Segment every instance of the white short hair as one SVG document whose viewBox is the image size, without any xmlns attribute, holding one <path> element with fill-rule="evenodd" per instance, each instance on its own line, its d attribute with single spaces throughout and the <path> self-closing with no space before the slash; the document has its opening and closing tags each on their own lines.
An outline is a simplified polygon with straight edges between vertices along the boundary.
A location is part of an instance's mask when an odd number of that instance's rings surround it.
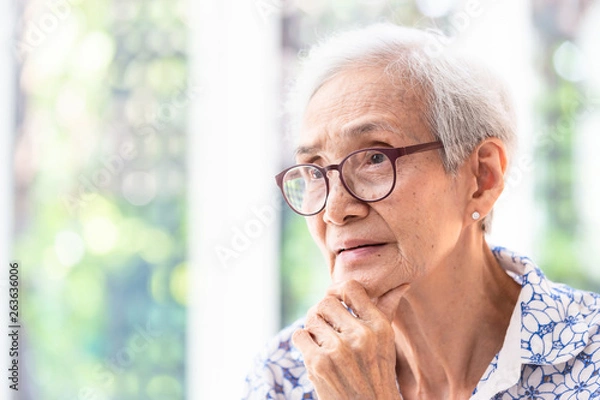
<svg viewBox="0 0 600 400">
<path fill-rule="evenodd" d="M 443 39 L 435 34 L 412 28 L 402 27 L 387 23 L 380 23 L 356 30 L 337 34 L 314 46 L 302 59 L 300 72 L 289 94 L 288 109 L 292 134 L 297 135 L 301 121 L 308 103 L 317 90 L 326 82 L 342 72 L 357 68 L 370 67 L 379 67 L 399 89 L 419 88 L 425 104 L 423 114 L 432 135 L 444 144 L 443 161 L 446 172 L 453 174 L 482 140 L 491 137 L 499 138 L 506 146 L 509 160 L 516 141 L 515 115 L 508 93 L 501 80 L 477 62 L 442 44 Z M 484 231 L 489 231 L 490 219 L 486 217 L 482 224 Z"/>
</svg>

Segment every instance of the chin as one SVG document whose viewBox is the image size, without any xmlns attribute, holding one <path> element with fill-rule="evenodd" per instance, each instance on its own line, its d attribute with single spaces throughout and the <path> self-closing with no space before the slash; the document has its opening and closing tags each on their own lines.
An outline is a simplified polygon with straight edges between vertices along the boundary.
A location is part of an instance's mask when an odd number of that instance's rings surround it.
<svg viewBox="0 0 600 400">
<path fill-rule="evenodd" d="M 360 270 L 345 270 L 342 268 L 334 270 L 332 277 L 332 283 L 336 284 L 351 280 L 354 280 L 361 284 L 365 289 L 369 297 L 373 299 L 380 297 L 388 291 L 399 285 L 395 285 L 386 278 L 386 275 L 374 275 L 372 270 L 368 271 Z"/>
</svg>

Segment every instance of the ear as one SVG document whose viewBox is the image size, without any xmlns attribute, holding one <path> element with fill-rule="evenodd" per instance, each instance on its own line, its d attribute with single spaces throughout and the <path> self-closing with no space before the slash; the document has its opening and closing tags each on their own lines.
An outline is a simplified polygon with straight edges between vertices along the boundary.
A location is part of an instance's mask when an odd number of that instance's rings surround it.
<svg viewBox="0 0 600 400">
<path fill-rule="evenodd" d="M 469 158 L 469 165 L 472 184 L 469 195 L 470 195 L 465 217 L 468 224 L 478 222 L 491 212 L 494 205 L 504 189 L 504 177 L 507 167 L 507 162 L 506 149 L 502 141 L 496 138 L 488 138 L 479 144 L 474 150 Z M 480 214 L 480 218 L 476 220 L 472 219 L 472 215 L 475 211 Z"/>
</svg>

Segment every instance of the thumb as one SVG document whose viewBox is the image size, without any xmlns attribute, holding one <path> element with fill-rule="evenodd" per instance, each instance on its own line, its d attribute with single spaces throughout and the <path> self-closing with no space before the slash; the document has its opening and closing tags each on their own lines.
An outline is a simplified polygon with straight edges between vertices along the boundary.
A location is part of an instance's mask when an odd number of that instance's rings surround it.
<svg viewBox="0 0 600 400">
<path fill-rule="evenodd" d="M 390 290 L 374 300 L 375 306 L 384 314 L 388 321 L 392 321 L 395 313 L 398 308 L 400 301 L 403 296 L 409 289 L 411 285 L 404 284 Z"/>
</svg>

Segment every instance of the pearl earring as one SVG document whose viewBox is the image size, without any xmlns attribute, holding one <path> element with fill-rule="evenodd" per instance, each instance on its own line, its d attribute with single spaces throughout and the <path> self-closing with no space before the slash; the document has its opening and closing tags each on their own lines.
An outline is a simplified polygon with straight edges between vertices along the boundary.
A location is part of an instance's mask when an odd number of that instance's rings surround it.
<svg viewBox="0 0 600 400">
<path fill-rule="evenodd" d="M 479 212 L 478 211 L 474 211 L 471 216 L 472 216 L 473 221 L 474 220 L 478 220 L 481 216 Z"/>
</svg>

